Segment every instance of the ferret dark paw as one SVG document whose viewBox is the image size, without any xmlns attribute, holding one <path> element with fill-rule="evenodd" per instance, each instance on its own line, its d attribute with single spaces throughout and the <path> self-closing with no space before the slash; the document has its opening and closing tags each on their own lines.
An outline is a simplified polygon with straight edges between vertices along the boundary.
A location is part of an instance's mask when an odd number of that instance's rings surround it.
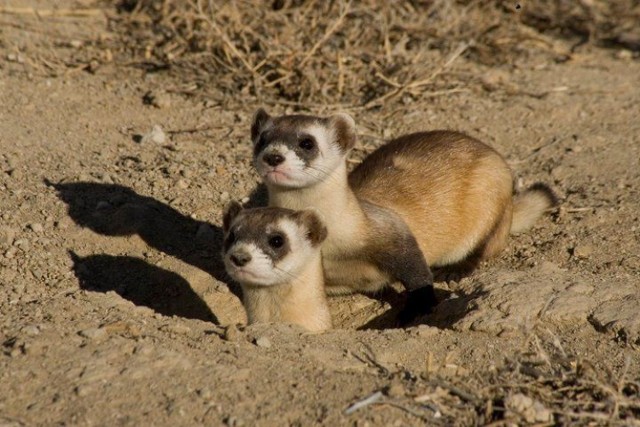
<svg viewBox="0 0 640 427">
<path fill-rule="evenodd" d="M 404 307 L 398 315 L 399 326 L 404 327 L 414 322 L 418 318 L 424 315 L 430 314 L 438 303 L 432 286 L 428 286 L 423 288 L 418 289 L 408 292 L 407 299 Z"/>
</svg>

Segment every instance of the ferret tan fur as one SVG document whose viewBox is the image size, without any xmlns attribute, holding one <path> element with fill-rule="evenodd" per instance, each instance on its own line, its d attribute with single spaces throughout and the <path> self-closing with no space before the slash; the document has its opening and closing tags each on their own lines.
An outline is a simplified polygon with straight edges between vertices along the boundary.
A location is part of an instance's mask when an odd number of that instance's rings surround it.
<svg viewBox="0 0 640 427">
<path fill-rule="evenodd" d="M 355 124 L 349 116 L 342 114 L 329 117 L 293 116 L 271 117 L 262 109 L 256 114 L 252 128 L 255 164 L 269 190 L 269 205 L 296 209 L 313 208 L 319 212 L 330 233 L 321 248 L 328 293 L 355 291 L 375 292 L 391 281 L 400 280 L 411 291 L 431 286 L 427 263 L 431 266 L 447 266 L 455 264 L 466 269 L 474 267 L 479 261 L 496 255 L 505 247 L 509 233 L 526 229 L 556 202 L 551 190 L 540 184 L 514 196 L 512 173 L 502 156 L 484 143 L 459 132 L 445 131 L 423 132 L 402 136 L 382 146 L 368 156 L 351 174 L 347 174 L 346 157 L 355 142 Z M 318 153 L 300 149 L 308 138 L 316 142 Z"/>
<path fill-rule="evenodd" d="M 327 233 L 326 228 L 314 213 L 309 211 L 295 212 L 289 209 L 273 208 L 244 209 L 238 204 L 233 202 L 225 209 L 224 220 L 225 243 L 223 255 L 228 274 L 241 285 L 243 292 L 243 303 L 246 310 L 249 323 L 281 322 L 299 325 L 313 332 L 323 331 L 332 327 L 325 291 L 320 246 Z M 270 247 L 270 240 L 274 235 L 285 240 L 278 248 Z"/>
</svg>

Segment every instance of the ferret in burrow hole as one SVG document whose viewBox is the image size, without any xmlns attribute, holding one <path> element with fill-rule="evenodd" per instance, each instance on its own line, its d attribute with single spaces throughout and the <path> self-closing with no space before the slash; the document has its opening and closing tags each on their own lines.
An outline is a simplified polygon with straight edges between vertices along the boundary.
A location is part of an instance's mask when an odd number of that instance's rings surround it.
<svg viewBox="0 0 640 427">
<path fill-rule="evenodd" d="M 225 267 L 230 277 L 241 285 L 243 293 L 243 303 L 247 313 L 249 323 L 279 322 L 296 324 L 315 332 L 331 328 L 331 320 L 326 297 L 320 248 L 327 235 L 327 228 L 315 213 L 308 210 L 296 211 L 283 208 L 269 207 L 245 209 L 237 202 L 231 202 L 225 209 L 223 220 L 224 241 L 223 246 L 223 255 Z"/>
<path fill-rule="evenodd" d="M 260 108 L 253 117 L 251 136 L 254 146 L 254 165 L 268 188 L 270 206 L 297 209 L 314 208 L 328 228 L 328 236 L 321 247 L 327 292 L 333 294 L 355 291 L 374 293 L 393 281 L 400 281 L 409 292 L 407 304 L 399 316 L 404 324 L 420 314 L 428 313 L 436 303 L 430 267 L 454 266 L 460 271 L 470 272 L 480 261 L 496 255 L 504 249 L 509 235 L 527 230 L 547 210 L 558 203 L 553 191 L 547 185 L 538 183 L 519 193 L 514 192 L 512 172 L 503 157 L 491 147 L 463 133 L 451 131 L 419 132 L 402 136 L 383 145 L 369 155 L 351 173 L 347 172 L 346 158 L 356 142 L 355 121 L 348 114 L 337 114 L 327 117 L 292 115 L 272 117 Z"/>
</svg>

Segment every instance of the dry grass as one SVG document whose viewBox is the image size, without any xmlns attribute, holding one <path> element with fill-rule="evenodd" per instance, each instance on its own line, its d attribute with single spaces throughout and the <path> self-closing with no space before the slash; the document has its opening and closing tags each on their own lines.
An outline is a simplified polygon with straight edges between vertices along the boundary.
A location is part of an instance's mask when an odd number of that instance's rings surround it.
<svg viewBox="0 0 640 427">
<path fill-rule="evenodd" d="M 515 9 L 510 12 L 499 2 L 457 2 L 449 0 L 382 2 L 371 0 L 330 2 L 281 0 L 271 2 L 270 7 L 259 2 L 241 0 L 224 2 L 207 0 L 142 0 L 128 3 L 129 12 L 120 16 L 119 24 L 128 30 L 125 42 L 135 56 L 158 66 L 179 69 L 182 77 L 188 79 L 193 90 L 231 97 L 255 97 L 258 102 L 288 104 L 320 108 L 373 108 L 404 97 L 420 98 L 449 93 L 463 88 L 461 79 L 448 73 L 453 61 L 461 55 L 468 55 L 483 62 L 506 61 L 513 51 L 523 51 L 551 45 L 546 38 L 519 24 Z"/>
<path fill-rule="evenodd" d="M 275 0 L 268 3 L 245 0 L 225 1 L 203 0 L 126 0 L 120 4 L 120 13 L 115 19 L 129 53 L 149 69 L 174 69 L 185 83 L 181 92 L 204 94 L 215 99 L 252 99 L 260 103 L 290 105 L 317 110 L 375 108 L 393 101 L 424 99 L 457 91 L 469 85 L 469 77 L 450 72 L 454 59 L 464 56 L 484 64 L 508 63 L 541 51 L 566 59 L 570 53 L 566 49 L 561 52 L 552 38 L 537 31 L 562 29 L 564 33 L 612 42 L 631 35 L 627 24 L 616 36 L 613 30 L 618 22 L 632 22 L 639 10 L 632 0 L 622 0 L 611 6 L 604 0 L 550 2 L 421 0 L 395 2 L 368 0 L 338 0 L 326 2 L 315 0 Z"/>
<path fill-rule="evenodd" d="M 411 413 L 430 422 L 445 425 L 605 425 L 640 426 L 640 375 L 630 370 L 631 360 L 628 355 L 625 366 L 615 374 L 607 367 L 595 366 L 587 359 L 570 354 L 562 346 L 559 339 L 547 329 L 536 328 L 537 332 L 530 333 L 523 344 L 524 352 L 506 360 L 492 371 L 461 377 L 430 369 L 417 380 L 412 400 L 394 400 L 391 396 L 374 404 L 397 404 Z"/>
</svg>

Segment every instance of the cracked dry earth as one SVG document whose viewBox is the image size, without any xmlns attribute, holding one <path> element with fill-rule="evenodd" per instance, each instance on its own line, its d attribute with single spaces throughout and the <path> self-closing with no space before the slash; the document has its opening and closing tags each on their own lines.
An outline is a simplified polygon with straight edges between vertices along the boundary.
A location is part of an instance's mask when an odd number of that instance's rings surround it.
<svg viewBox="0 0 640 427">
<path fill-rule="evenodd" d="M 462 130 L 487 142 L 504 154 L 524 185 L 537 181 L 551 183 L 563 200 L 562 207 L 525 234 L 513 237 L 504 254 L 457 283 L 436 283 L 444 302 L 418 325 L 403 330 L 391 327 L 398 295 L 334 297 L 330 301 L 336 329 L 317 336 L 286 325 L 229 326 L 246 320 L 235 288 L 229 286 L 219 258 L 221 210 L 227 200 L 248 197 L 259 181 L 250 166 L 249 120 L 257 104 L 228 109 L 171 94 L 161 108 L 143 104 L 144 93 L 173 84 L 165 77 L 111 64 L 92 74 L 78 70 L 53 77 L 29 70 L 27 62 L 8 60 L 13 44 L 27 44 L 26 59 L 53 49 L 63 56 L 68 48 L 5 26 L 0 57 L 0 425 L 265 425 L 352 424 L 356 425 L 475 424 L 483 414 L 463 399 L 449 407 L 442 403 L 439 412 L 415 409 L 417 395 L 446 393 L 446 387 L 434 390 L 425 378 L 444 378 L 455 384 L 475 384 L 477 394 L 498 368 L 541 342 L 588 362 L 606 377 L 640 377 L 640 127 L 640 62 L 614 56 L 612 51 L 588 49 L 569 62 L 558 64 L 541 59 L 503 72 L 513 85 L 547 96 L 537 97 L 476 89 L 436 99 L 417 108 L 404 106 L 381 124 L 388 111 L 355 113 L 364 146 L 376 146 L 385 137 L 422 129 L 448 128 Z M 381 389 L 387 399 L 346 414 L 344 409 Z M 476 77 L 492 71 L 460 58 L 458 66 Z M 141 137 L 159 124 L 166 133 L 165 142 Z M 81 24 L 62 23 L 72 31 L 82 32 Z"/>
</svg>

